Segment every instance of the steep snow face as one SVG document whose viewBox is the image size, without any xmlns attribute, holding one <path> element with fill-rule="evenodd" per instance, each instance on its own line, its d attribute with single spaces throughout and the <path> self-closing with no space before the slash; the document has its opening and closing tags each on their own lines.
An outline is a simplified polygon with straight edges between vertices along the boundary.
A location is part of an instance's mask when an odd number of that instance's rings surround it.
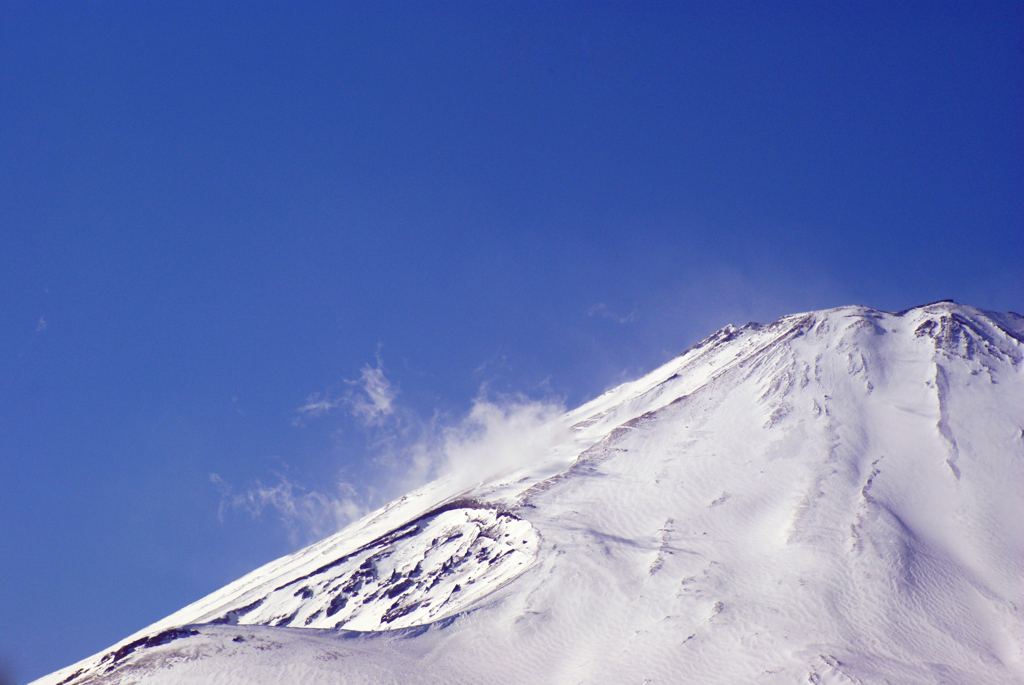
<svg viewBox="0 0 1024 685">
<path fill-rule="evenodd" d="M 785 317 L 770 325 L 728 326 L 646 377 L 613 390 L 562 417 L 567 436 L 534 463 L 460 493 L 442 478 L 321 542 L 266 566 L 88 660 L 38 681 L 42 683 L 321 682 L 739 683 L 1021 683 L 1024 671 L 1024 318 L 943 302 L 893 314 L 855 306 Z"/>
</svg>

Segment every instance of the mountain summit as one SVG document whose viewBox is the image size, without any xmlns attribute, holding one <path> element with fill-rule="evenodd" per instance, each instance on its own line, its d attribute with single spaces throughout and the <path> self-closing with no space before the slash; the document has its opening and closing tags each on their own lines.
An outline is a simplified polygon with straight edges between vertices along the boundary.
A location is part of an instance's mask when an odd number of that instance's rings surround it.
<svg viewBox="0 0 1024 685">
<path fill-rule="evenodd" d="M 222 683 L 1019 683 L 1024 682 L 1024 318 L 942 301 L 893 314 L 856 306 L 788 316 L 768 325 L 727 326 L 647 376 L 616 388 L 562 417 L 535 460 L 472 485 L 444 478 L 411 493 L 325 540 L 269 564 L 94 656 L 36 682 L 41 684 Z"/>
</svg>

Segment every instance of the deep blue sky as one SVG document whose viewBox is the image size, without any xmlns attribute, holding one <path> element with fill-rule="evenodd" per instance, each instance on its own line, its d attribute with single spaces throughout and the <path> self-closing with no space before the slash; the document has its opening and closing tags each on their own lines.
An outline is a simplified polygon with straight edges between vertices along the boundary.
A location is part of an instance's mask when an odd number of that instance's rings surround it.
<svg viewBox="0 0 1024 685">
<path fill-rule="evenodd" d="M 0 6 L 0 359 L 0 657 L 21 683 L 93 653 L 285 552 L 308 534 L 269 509 L 254 518 L 222 497 L 281 479 L 329 497 L 342 477 L 374 504 L 395 474 L 380 467 L 379 453 L 412 425 L 459 420 L 481 390 L 576 404 L 652 368 L 724 324 L 852 303 L 894 310 L 945 297 L 990 309 L 1024 311 L 1024 11 L 1021 4 L 717 3 L 413 3 L 373 9 L 305 4 L 2 2 Z M 315 393 L 337 400 L 361 391 L 355 381 L 378 356 L 399 410 L 387 424 L 364 430 L 346 403 L 322 417 L 295 413 Z"/>
</svg>

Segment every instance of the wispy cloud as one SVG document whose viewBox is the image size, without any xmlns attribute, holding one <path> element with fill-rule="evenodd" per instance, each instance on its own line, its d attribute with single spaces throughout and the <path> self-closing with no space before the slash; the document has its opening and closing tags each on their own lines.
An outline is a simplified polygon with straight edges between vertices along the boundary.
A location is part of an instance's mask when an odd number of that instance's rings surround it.
<svg viewBox="0 0 1024 685">
<path fill-rule="evenodd" d="M 631 323 L 637 320 L 638 316 L 638 312 L 635 308 L 627 315 L 623 315 L 610 309 L 605 303 L 598 303 L 591 306 L 588 311 L 588 316 L 609 319 L 621 324 Z"/>
<path fill-rule="evenodd" d="M 382 361 L 378 353 L 375 366 L 365 365 L 361 368 L 359 379 L 343 381 L 352 388 L 337 396 L 332 396 L 331 392 L 315 393 L 307 397 L 305 404 L 297 409 L 292 424 L 301 427 L 305 418 L 319 418 L 336 409 L 345 408 L 366 427 L 380 426 L 394 411 L 394 401 L 397 395 L 397 390 L 386 376 Z"/>
<path fill-rule="evenodd" d="M 351 485 L 344 482 L 338 482 L 335 493 L 325 493 L 307 489 L 291 481 L 281 474 L 275 472 L 276 485 L 266 486 L 259 481 L 243 492 L 237 492 L 216 473 L 210 474 L 210 480 L 222 495 L 217 517 L 223 522 L 225 511 L 230 509 L 241 510 L 256 518 L 260 517 L 265 510 L 275 510 L 287 529 L 293 546 L 311 543 L 335 532 L 367 513 L 365 504 Z"/>
<path fill-rule="evenodd" d="M 41 315 L 36 325 L 35 331 L 37 334 L 42 332 L 47 329 L 47 323 L 44 317 Z"/>
<path fill-rule="evenodd" d="M 301 425 L 302 418 L 306 417 L 317 418 L 323 416 L 333 409 L 340 407 L 344 403 L 344 399 L 333 399 L 328 396 L 315 393 L 307 397 L 306 404 L 296 410 L 297 416 L 292 420 L 293 425 Z"/>
<path fill-rule="evenodd" d="M 357 392 L 349 397 L 349 402 L 352 412 L 368 426 L 380 425 L 384 419 L 394 413 L 393 403 L 397 393 L 385 375 L 382 362 L 378 354 L 376 368 L 365 364 L 361 371 L 360 378 L 355 381 L 345 381 L 350 384 L 358 387 L 361 392 Z"/>
</svg>

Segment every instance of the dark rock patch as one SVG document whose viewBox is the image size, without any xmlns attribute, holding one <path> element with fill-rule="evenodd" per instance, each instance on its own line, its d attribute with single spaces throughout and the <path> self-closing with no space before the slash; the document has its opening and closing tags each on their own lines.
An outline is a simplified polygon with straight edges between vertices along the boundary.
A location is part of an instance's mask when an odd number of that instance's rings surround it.
<svg viewBox="0 0 1024 685">
<path fill-rule="evenodd" d="M 344 595 L 337 595 L 332 600 L 326 610 L 326 616 L 328 617 L 332 616 L 345 607 L 348 602 L 348 597 Z"/>
<path fill-rule="evenodd" d="M 86 669 L 82 668 L 77 670 L 64 680 L 60 681 L 57 685 L 65 685 L 76 678 L 83 673 Z"/>
<path fill-rule="evenodd" d="M 200 634 L 198 630 L 183 628 L 173 628 L 152 636 L 144 637 L 124 645 L 114 652 L 104 657 L 101 662 L 112 658 L 111 666 L 106 671 L 113 669 L 118 662 L 139 649 L 167 644 L 178 639 Z"/>
</svg>

